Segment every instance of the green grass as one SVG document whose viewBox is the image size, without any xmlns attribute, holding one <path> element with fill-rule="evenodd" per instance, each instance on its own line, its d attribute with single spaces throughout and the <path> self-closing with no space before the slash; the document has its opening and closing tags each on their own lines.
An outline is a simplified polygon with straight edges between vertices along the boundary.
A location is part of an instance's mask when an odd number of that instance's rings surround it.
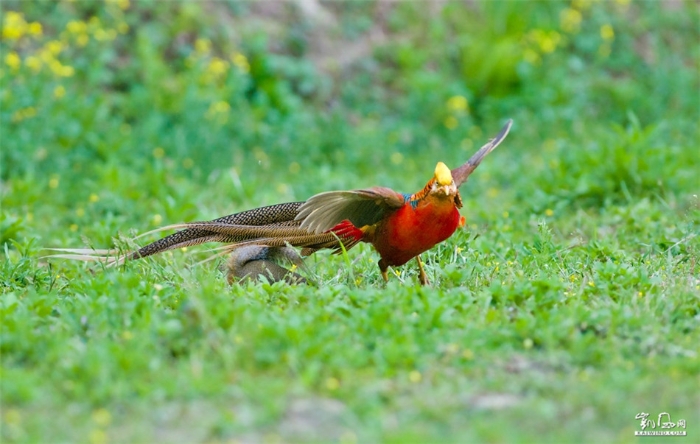
<svg viewBox="0 0 700 444">
<path fill-rule="evenodd" d="M 487 2 L 473 6 L 455 2 L 432 8 L 420 3 L 322 3 L 327 19 L 315 18 L 287 3 L 108 2 L 27 3 L 3 1 L 0 85 L 0 212 L 1 438 L 3 442 L 534 442 L 636 442 L 640 411 L 686 421 L 689 440 L 700 431 L 700 327 L 700 184 L 698 180 L 698 9 L 691 3 L 623 2 Z M 44 258 L 43 247 L 110 247 L 122 239 L 169 223 L 209 219 L 262 205 L 304 199 L 320 191 L 385 185 L 406 193 L 422 188 L 439 160 L 455 167 L 496 133 L 507 117 L 516 120 L 511 134 L 461 189 L 467 226 L 423 256 L 432 287 L 419 287 L 415 263 L 398 268 L 385 286 L 378 271 L 376 253 L 364 244 L 339 257 L 320 252 L 306 260 L 316 287 L 258 283 L 229 286 L 217 265 L 190 266 L 204 257 L 203 248 L 169 253 L 114 269 Z"/>
</svg>

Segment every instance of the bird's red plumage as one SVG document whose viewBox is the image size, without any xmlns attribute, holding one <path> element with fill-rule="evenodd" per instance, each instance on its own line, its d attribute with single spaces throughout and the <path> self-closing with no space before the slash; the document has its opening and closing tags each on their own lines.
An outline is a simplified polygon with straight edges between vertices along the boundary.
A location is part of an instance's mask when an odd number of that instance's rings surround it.
<svg viewBox="0 0 700 444">
<path fill-rule="evenodd" d="M 452 199 L 442 198 L 429 198 L 419 202 L 415 209 L 409 202 L 386 219 L 378 224 L 368 241 L 372 243 L 386 264 L 392 266 L 399 266 L 450 237 L 460 225 L 460 214 Z"/>
<path fill-rule="evenodd" d="M 362 240 L 364 236 L 364 232 L 358 228 L 353 225 L 349 220 L 345 220 L 335 226 L 329 231 L 333 233 L 341 239 L 345 239 L 356 242 Z"/>
</svg>

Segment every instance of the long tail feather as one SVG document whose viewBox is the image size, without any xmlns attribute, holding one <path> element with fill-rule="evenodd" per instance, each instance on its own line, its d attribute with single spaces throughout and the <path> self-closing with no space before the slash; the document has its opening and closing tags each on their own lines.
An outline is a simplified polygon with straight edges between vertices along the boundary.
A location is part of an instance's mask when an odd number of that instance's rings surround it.
<svg viewBox="0 0 700 444">
<path fill-rule="evenodd" d="M 177 223 L 179 224 L 174 224 L 157 228 L 143 233 L 141 233 L 134 237 L 133 240 L 137 240 L 144 237 L 154 234 L 160 233 L 166 231 L 183 229 L 188 224 L 184 223 Z"/>
<path fill-rule="evenodd" d="M 509 119 L 499 133 L 492 139 L 475 153 L 466 163 L 459 167 L 452 170 L 451 172 L 455 185 L 459 188 L 462 184 L 466 182 L 470 174 L 476 169 L 483 159 L 501 143 L 505 139 L 509 132 L 513 122 L 512 119 Z"/>
<path fill-rule="evenodd" d="M 45 256 L 42 258 L 51 259 L 62 259 L 75 260 L 89 262 L 101 262 L 107 265 L 113 259 L 108 256 L 102 256 L 82 254 L 56 254 L 54 255 Z"/>
<path fill-rule="evenodd" d="M 234 224 L 230 221 L 250 221 L 249 217 L 242 218 L 232 215 L 210 221 L 174 224 L 162 227 L 139 235 L 135 239 L 151 234 L 172 230 L 180 230 L 134 251 L 126 252 L 115 249 L 96 250 L 92 249 L 70 249 L 58 248 L 49 250 L 63 253 L 46 257 L 55 258 L 100 262 L 109 267 L 121 265 L 126 261 L 140 258 L 174 249 L 192 246 L 210 242 L 222 242 L 228 245 L 210 251 L 221 251 L 200 262 L 200 264 L 227 254 L 239 247 L 249 245 L 264 245 L 270 247 L 280 247 L 291 246 L 304 248 L 307 252 L 325 248 L 341 250 L 341 241 L 347 250 L 359 242 L 361 231 L 342 224 L 336 231 L 317 234 L 311 233 L 306 229 L 300 227 L 301 221 L 285 220 L 281 217 L 256 219 L 273 222 L 263 225 Z M 289 210 L 289 204 L 282 204 L 278 207 Z M 287 210 L 287 215 L 297 214 Z M 298 205 L 294 202 L 293 207 L 296 211 Z M 257 213 L 256 209 L 245 213 Z"/>
<path fill-rule="evenodd" d="M 200 222 L 204 224 L 219 224 L 249 226 L 256 226 L 293 224 L 299 208 L 303 202 L 292 202 L 263 207 L 236 213 L 216 219 L 210 222 Z M 187 224 L 177 224 L 157 229 L 144 234 L 150 234 L 173 229 L 183 229 L 147 245 L 132 254 L 131 259 L 142 258 L 175 248 L 174 246 L 191 240 L 210 237 L 212 232 L 206 229 L 199 229 Z"/>
<path fill-rule="evenodd" d="M 60 248 L 44 248 L 44 250 L 75 254 L 80 255 L 110 256 L 114 255 L 119 254 L 119 250 L 115 249 L 82 249 Z"/>
</svg>

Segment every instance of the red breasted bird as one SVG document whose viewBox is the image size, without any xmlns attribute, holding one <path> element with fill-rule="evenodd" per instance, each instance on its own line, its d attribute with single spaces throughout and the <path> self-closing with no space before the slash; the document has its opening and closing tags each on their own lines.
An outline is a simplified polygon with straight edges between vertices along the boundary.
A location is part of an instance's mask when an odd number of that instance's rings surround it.
<svg viewBox="0 0 700 444">
<path fill-rule="evenodd" d="M 438 162 L 433 176 L 421 191 L 411 194 L 404 194 L 382 187 L 345 191 L 333 191 L 317 194 L 305 201 L 279 204 L 254 209 L 207 221 L 171 225 L 154 231 L 180 229 L 176 232 L 119 258 L 114 250 L 90 250 L 60 249 L 65 253 L 54 257 L 87 260 L 102 260 L 109 264 L 119 264 L 126 260 L 134 260 L 172 249 L 212 242 L 226 243 L 221 254 L 226 254 L 244 246 L 256 245 L 272 248 L 301 247 L 301 255 L 307 255 L 321 249 L 348 250 L 359 242 L 371 243 L 381 257 L 378 263 L 383 279 L 388 281 L 387 268 L 401 266 L 415 257 L 419 267 L 421 284 L 429 283 L 419 255 L 450 237 L 465 221 L 458 211 L 463 206 L 459 188 L 485 157 L 505 139 L 513 123 L 510 119 L 497 135 L 474 154 L 463 166 L 450 170 L 443 162 Z M 241 265 L 233 259 L 229 263 L 229 279 L 245 276 Z M 255 259 L 253 254 L 245 263 L 247 267 L 255 267 L 254 260 L 271 262 L 266 258 Z M 286 275 L 274 269 L 281 277 Z M 272 273 L 267 266 L 266 273 Z"/>
</svg>

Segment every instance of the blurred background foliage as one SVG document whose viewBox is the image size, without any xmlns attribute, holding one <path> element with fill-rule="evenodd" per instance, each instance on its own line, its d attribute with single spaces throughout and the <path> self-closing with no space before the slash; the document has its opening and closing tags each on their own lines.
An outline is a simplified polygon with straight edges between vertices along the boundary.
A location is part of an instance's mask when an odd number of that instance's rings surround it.
<svg viewBox="0 0 700 444">
<path fill-rule="evenodd" d="M 20 219 L 30 226 L 40 216 L 77 230 L 81 220 L 103 219 L 110 229 L 147 218 L 172 221 L 219 215 L 245 207 L 304 198 L 318 191 L 383 184 L 408 192 L 422 185 L 438 159 L 456 166 L 495 133 L 507 117 L 517 123 L 508 144 L 491 159 L 466 194 L 482 203 L 496 199 L 525 212 L 600 206 L 646 196 L 671 194 L 671 201 L 697 190 L 698 85 L 698 7 L 691 2 L 654 1 L 488 2 L 332 2 L 309 0 L 290 2 L 173 2 L 115 0 L 104 3 L 84 1 L 38 2 L 4 1 L 2 5 L 2 61 L 0 114 L 4 238 L 16 236 L 10 227 Z"/>
<path fill-rule="evenodd" d="M 345 407 L 356 420 L 345 435 L 314 435 L 317 442 L 425 442 L 630 441 L 638 410 L 666 411 L 689 422 L 697 412 L 698 270 L 700 243 L 699 159 L 700 19 L 697 1 L 631 0 L 391 2 L 279 1 L 4 1 L 0 2 L 0 310 L 1 438 L 2 442 L 216 442 L 234 437 L 245 442 L 277 442 L 285 423 L 305 423 L 313 434 L 338 422 L 321 414 Z M 314 255 L 306 261 L 319 288 L 253 283 L 228 286 L 215 266 L 187 267 L 193 256 L 177 253 L 108 271 L 69 262 L 40 260 L 40 247 L 110 247 L 118 234 L 133 234 L 171 223 L 208 219 L 267 204 L 303 199 L 320 191 L 385 185 L 406 193 L 421 189 L 440 160 L 457 167 L 499 130 L 508 117 L 516 121 L 510 135 L 461 190 L 467 226 L 423 256 L 434 288 L 413 287 L 415 266 L 399 267 L 384 287 L 371 249 L 362 245 L 343 258 Z M 305 397 L 322 408 L 304 413 L 286 401 Z"/>
</svg>

